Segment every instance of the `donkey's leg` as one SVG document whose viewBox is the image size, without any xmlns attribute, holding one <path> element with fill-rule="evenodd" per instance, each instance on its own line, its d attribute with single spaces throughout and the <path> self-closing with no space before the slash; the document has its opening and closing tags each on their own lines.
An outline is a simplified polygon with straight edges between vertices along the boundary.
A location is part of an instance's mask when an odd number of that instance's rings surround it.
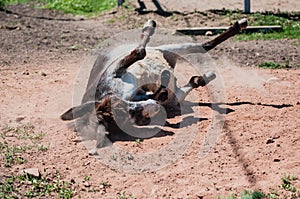
<svg viewBox="0 0 300 199">
<path fill-rule="evenodd" d="M 180 56 L 182 55 L 194 53 L 205 53 L 212 49 L 229 38 L 235 35 L 247 27 L 247 21 L 246 19 L 242 19 L 240 20 L 235 22 L 235 24 L 230 27 L 224 32 L 212 40 L 207 42 L 203 44 L 191 43 L 180 44 L 168 45 L 159 46 L 157 49 L 161 50 L 169 60 L 176 60 L 178 56 L 173 55 L 176 54 Z"/>
<path fill-rule="evenodd" d="M 178 102 L 182 102 L 186 97 L 192 90 L 192 89 L 205 86 L 214 79 L 216 78 L 216 75 L 212 72 L 208 72 L 201 76 L 192 76 L 187 84 L 181 88 L 178 88 L 175 93 L 177 98 Z"/>
<path fill-rule="evenodd" d="M 128 55 L 121 59 L 116 70 L 115 71 L 116 77 L 120 77 L 125 73 L 126 69 L 134 63 L 139 60 L 142 60 L 146 55 L 146 51 L 145 49 L 147 44 L 150 40 L 150 37 L 154 34 L 156 26 L 156 22 L 152 20 L 148 20 L 144 25 L 141 36 L 141 41 L 137 47 Z"/>
</svg>

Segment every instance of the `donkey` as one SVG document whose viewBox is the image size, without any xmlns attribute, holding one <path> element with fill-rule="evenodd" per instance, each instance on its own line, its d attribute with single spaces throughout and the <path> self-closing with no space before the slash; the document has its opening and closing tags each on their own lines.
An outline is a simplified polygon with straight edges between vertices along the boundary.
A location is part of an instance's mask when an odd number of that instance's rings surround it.
<svg viewBox="0 0 300 199">
<path fill-rule="evenodd" d="M 134 140 L 141 137 L 152 137 L 147 132 L 153 130 L 151 125 L 164 109 L 168 117 L 170 116 L 172 111 L 177 110 L 179 105 L 193 89 L 205 86 L 217 76 L 212 72 L 208 72 L 202 75 L 196 75 L 191 77 L 184 87 L 179 88 L 176 84 L 176 78 L 174 75 L 174 71 L 177 61 L 181 56 L 193 53 L 205 53 L 212 49 L 221 43 L 247 27 L 247 19 L 242 19 L 237 21 L 224 32 L 212 40 L 202 44 L 194 43 L 189 43 L 165 45 L 154 47 L 146 47 L 155 31 L 156 26 L 156 22 L 152 20 L 147 21 L 142 29 L 141 38 L 139 45 L 126 55 L 118 58 L 107 55 L 99 55 L 93 66 L 85 93 L 82 100 L 82 104 L 71 108 L 61 115 L 61 120 L 72 120 L 76 119 L 76 130 L 89 139 L 93 139 L 97 140 L 97 148 L 99 148 L 110 145 L 117 140 Z M 150 128 L 143 132 L 141 127 L 145 127 L 149 124 Z"/>
</svg>

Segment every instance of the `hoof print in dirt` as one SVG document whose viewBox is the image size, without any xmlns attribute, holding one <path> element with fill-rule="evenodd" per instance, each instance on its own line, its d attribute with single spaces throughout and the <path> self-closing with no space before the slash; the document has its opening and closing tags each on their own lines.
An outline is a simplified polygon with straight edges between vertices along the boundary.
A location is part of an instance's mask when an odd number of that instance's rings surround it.
<svg viewBox="0 0 300 199">
<path fill-rule="evenodd" d="M 165 116 L 170 117 L 173 111 L 178 109 L 179 105 L 194 88 L 205 86 L 217 76 L 211 70 L 204 74 L 196 74 L 186 81 L 186 85 L 182 87 L 177 86 L 174 71 L 176 65 L 177 59 L 184 55 L 195 53 L 205 53 L 239 32 L 247 26 L 247 19 L 242 19 L 230 27 L 224 32 L 215 38 L 203 44 L 193 43 L 173 44 L 154 47 L 146 47 L 152 36 L 155 36 L 156 24 L 152 19 L 145 23 L 141 33 L 141 39 L 138 46 L 125 56 L 118 58 L 107 55 L 99 55 L 92 69 L 86 91 L 83 97 L 81 105 L 72 108 L 65 112 L 61 117 L 62 120 L 71 120 L 76 119 L 76 130 L 81 133 L 82 137 L 88 139 L 97 141 L 97 148 L 104 147 L 110 145 L 115 141 L 128 140 L 135 140 L 138 138 L 148 138 L 156 136 L 161 126 L 165 125 Z M 166 113 L 164 116 L 162 112 Z"/>
</svg>

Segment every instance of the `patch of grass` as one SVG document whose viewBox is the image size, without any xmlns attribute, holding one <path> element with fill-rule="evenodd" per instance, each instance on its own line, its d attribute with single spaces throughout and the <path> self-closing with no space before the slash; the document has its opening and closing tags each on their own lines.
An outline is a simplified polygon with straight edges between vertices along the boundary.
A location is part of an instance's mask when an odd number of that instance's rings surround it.
<svg viewBox="0 0 300 199">
<path fill-rule="evenodd" d="M 258 191 L 254 191 L 244 190 L 240 196 L 239 198 L 241 199 L 263 199 L 268 198 L 268 194 L 267 196 L 265 193 Z M 216 197 L 219 199 L 236 199 L 239 197 L 237 197 L 233 194 L 227 197 Z"/>
<path fill-rule="evenodd" d="M 51 9 L 60 10 L 66 13 L 86 15 L 91 14 L 97 14 L 101 12 L 109 10 L 116 6 L 116 0 L 66 0 L 47 0 L 46 7 Z"/>
<path fill-rule="evenodd" d="M 40 2 L 44 3 L 44 8 L 59 10 L 65 13 L 70 13 L 76 15 L 94 15 L 99 13 L 105 11 L 109 10 L 116 6 L 116 0 L 0 0 L 0 8 L 12 4 L 17 4 L 31 2 Z"/>
<path fill-rule="evenodd" d="M 105 190 L 111 186 L 108 182 L 100 183 L 100 185 L 94 187 L 89 185 L 88 190 L 84 183 L 85 182 L 77 183 L 73 180 L 69 181 L 63 180 L 62 176 L 58 170 L 48 173 L 46 172 L 45 168 L 39 177 L 24 173 L 20 175 L 3 177 L 0 178 L 0 199 L 23 198 L 61 198 L 68 199 L 77 196 L 80 198 L 80 192 L 97 192 L 101 190 L 99 189 Z"/>
<path fill-rule="evenodd" d="M 291 175 L 286 175 L 281 178 L 281 180 L 282 182 L 280 186 L 281 190 L 279 191 L 284 195 L 279 194 L 277 190 L 273 190 L 269 193 L 265 193 L 260 191 L 253 191 L 245 190 L 241 193 L 239 197 L 233 194 L 227 197 L 224 197 L 218 196 L 217 199 L 239 199 L 237 198 L 244 199 L 274 199 L 285 198 L 296 199 L 300 198 L 300 193 L 298 190 L 293 184 L 294 180 L 295 181 L 299 179 L 295 176 Z M 286 192 L 281 192 L 284 190 Z M 289 195 L 288 197 L 286 196 Z"/>
<path fill-rule="evenodd" d="M 1 129 L 0 136 L 0 137 L 4 138 L 5 137 L 16 137 L 20 140 L 24 140 L 29 139 L 32 143 L 36 143 L 41 140 L 42 140 L 45 135 L 45 133 L 41 132 L 37 133 L 35 132 L 35 128 L 32 124 L 28 123 L 17 127 L 13 127 L 7 126 Z"/>
<path fill-rule="evenodd" d="M 46 152 L 49 148 L 49 147 L 42 145 L 37 145 L 38 150 L 44 152 Z"/>
<path fill-rule="evenodd" d="M 73 196 L 73 191 L 71 183 L 64 181 L 59 178 L 53 178 L 53 179 L 42 177 L 41 178 L 29 175 L 28 173 L 23 175 L 7 177 L 4 181 L 0 181 L 0 198 L 6 199 L 11 198 L 17 198 L 30 197 L 28 198 L 37 197 L 54 196 L 53 194 L 56 193 L 58 198 L 63 198 L 68 199 Z"/>
<path fill-rule="evenodd" d="M 43 152 L 47 151 L 49 147 L 43 146 L 45 145 L 38 144 L 38 141 L 42 140 L 45 135 L 45 133 L 35 131 L 34 126 L 30 124 L 20 125 L 22 126 L 14 127 L 6 126 L 0 130 L 0 138 L 4 141 L 0 141 L 0 163 L 6 167 L 10 167 L 16 164 L 25 164 L 26 160 L 23 154 L 32 152 L 33 149 Z M 13 140 L 20 140 L 18 145 L 14 144 Z"/>
<path fill-rule="evenodd" d="M 6 0 L 0 0 L 0 9 L 3 9 L 7 3 Z"/>
<path fill-rule="evenodd" d="M 244 190 L 244 191 L 241 196 L 241 199 L 262 199 L 267 197 L 266 194 L 262 193 L 264 192 L 255 191 L 251 192 L 253 191 Z"/>
<path fill-rule="evenodd" d="M 282 39 L 286 38 L 293 39 L 300 39 L 300 21 L 292 18 L 291 16 L 295 15 L 295 18 L 300 16 L 300 12 L 290 13 L 275 12 L 261 13 L 244 14 L 240 11 L 226 11 L 226 9 L 223 13 L 232 20 L 232 23 L 237 20 L 243 18 L 248 18 L 248 25 L 251 26 L 275 25 L 280 25 L 284 29 L 280 32 L 270 32 L 272 31 L 253 33 L 244 33 L 236 36 L 235 38 L 238 40 L 265 40 Z"/>
<path fill-rule="evenodd" d="M 14 164 L 22 164 L 26 162 L 26 160 L 23 156 L 22 158 L 22 153 L 26 151 L 26 150 L 31 147 L 25 146 L 8 146 L 7 142 L 0 142 L 0 151 L 2 155 L 3 153 L 4 159 L 4 166 L 6 167 L 10 167 Z"/>
<path fill-rule="evenodd" d="M 289 60 L 288 62 L 287 60 L 285 64 L 281 64 L 276 62 L 264 62 L 259 64 L 258 66 L 261 68 L 277 69 L 291 68 L 289 64 Z"/>
</svg>

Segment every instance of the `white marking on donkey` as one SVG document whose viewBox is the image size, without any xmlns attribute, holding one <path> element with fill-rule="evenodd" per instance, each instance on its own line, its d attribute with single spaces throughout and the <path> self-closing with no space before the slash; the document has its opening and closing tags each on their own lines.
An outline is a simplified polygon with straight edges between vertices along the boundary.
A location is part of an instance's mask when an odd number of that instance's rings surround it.
<svg viewBox="0 0 300 199">
<path fill-rule="evenodd" d="M 247 20 L 243 19 L 238 21 L 224 32 L 212 40 L 203 44 L 190 43 L 166 45 L 155 47 L 145 47 L 155 31 L 156 25 L 155 21 L 149 20 L 144 26 L 142 30 L 140 44 L 127 55 L 121 58 L 111 57 L 100 55 L 95 62 L 91 72 L 87 88 L 82 100 L 82 104 L 72 108 L 61 115 L 61 120 L 70 120 L 77 119 L 76 130 L 86 137 L 97 140 L 97 147 L 99 148 L 110 145 L 117 140 L 134 140 L 138 138 L 155 136 L 151 132 L 155 129 L 152 125 L 156 117 L 161 114 L 164 110 L 168 117 L 175 113 L 179 105 L 194 88 L 205 86 L 217 76 L 212 72 L 208 72 L 201 76 L 196 74 L 190 78 L 186 85 L 180 88 L 176 84 L 176 78 L 173 74 L 177 59 L 183 55 L 194 53 L 205 53 L 239 32 L 247 26 Z M 151 128 L 142 128 L 149 126 L 149 123 Z"/>
</svg>

